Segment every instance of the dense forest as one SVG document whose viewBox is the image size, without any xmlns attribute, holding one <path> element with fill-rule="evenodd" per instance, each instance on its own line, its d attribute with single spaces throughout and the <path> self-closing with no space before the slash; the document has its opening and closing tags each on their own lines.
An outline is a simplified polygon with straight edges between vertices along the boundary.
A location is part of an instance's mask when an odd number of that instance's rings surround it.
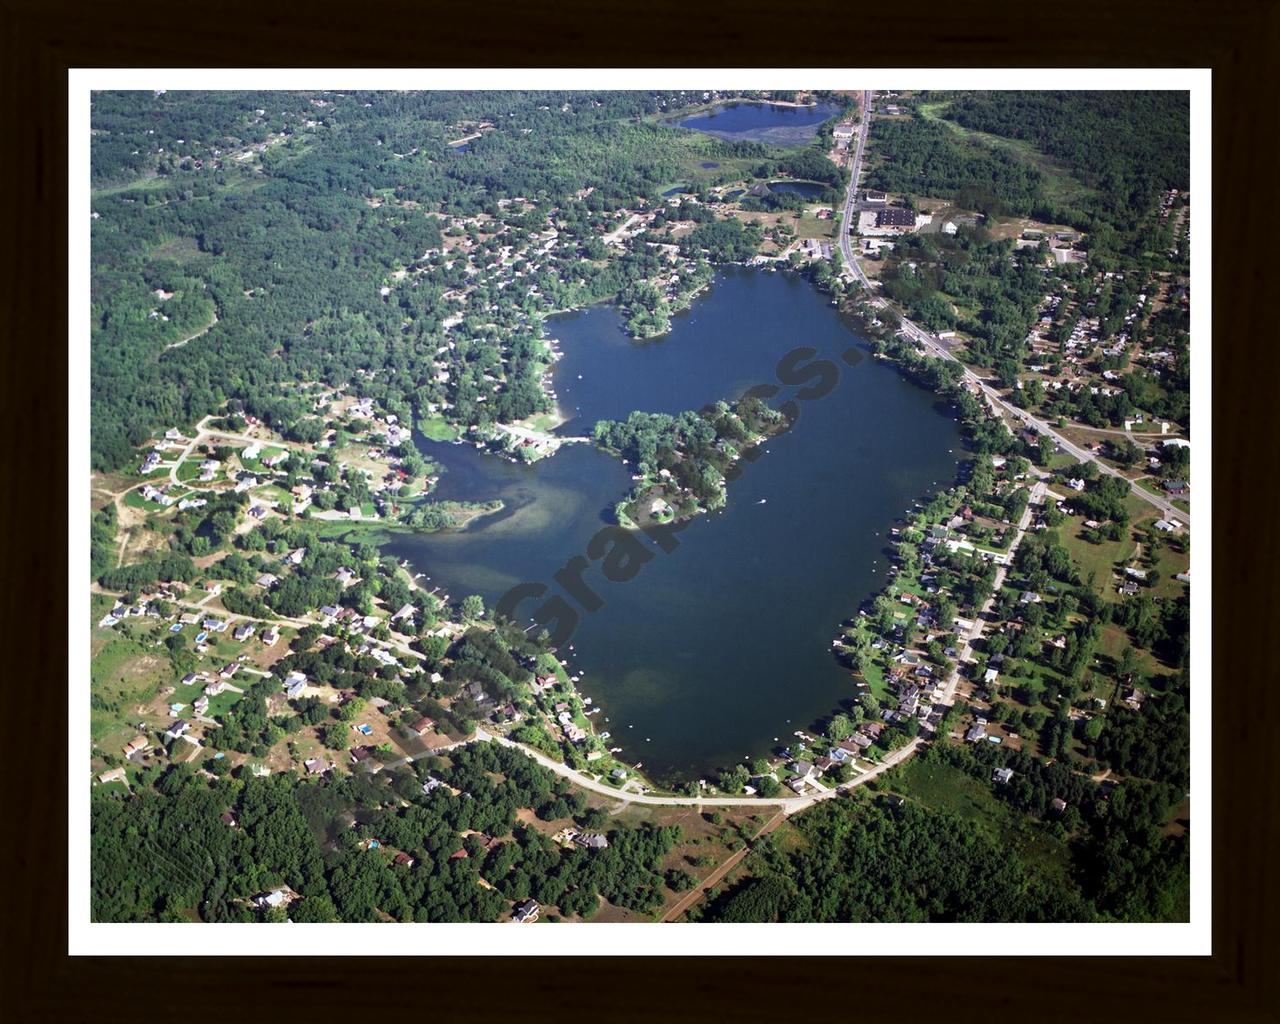
<svg viewBox="0 0 1280 1024">
<path fill-rule="evenodd" d="M 1182 796 L 1176 786 L 1136 782 L 1106 789 L 1065 766 L 981 745 L 975 749 L 934 744 L 922 756 L 924 765 L 935 763 L 958 769 L 988 786 L 994 769 L 1009 766 L 1015 773 L 1011 785 L 993 787 L 997 798 L 1043 823 L 1034 827 L 1066 841 L 1071 863 L 1066 877 L 1019 852 L 1016 844 L 976 822 L 885 794 L 823 803 L 792 820 L 796 837 L 781 845 L 771 836 L 759 843 L 749 860 L 750 876 L 709 902 L 699 920 L 713 922 L 836 921 L 964 921 L 1001 922 L 1142 921 L 1175 919 L 1187 890 L 1189 846 L 1186 836 L 1164 835 L 1150 824 L 1166 817 Z M 1049 806 L 1054 798 L 1064 798 L 1067 808 L 1061 816 Z M 893 790 L 892 777 L 878 789 Z"/>
<path fill-rule="evenodd" d="M 492 743 L 451 752 L 448 762 L 430 758 L 403 769 L 307 781 L 288 773 L 259 778 L 244 770 L 220 774 L 219 762 L 208 762 L 214 778 L 181 765 L 170 767 L 131 797 L 96 791 L 92 805 L 93 915 L 97 921 L 228 921 L 285 920 L 284 908 L 258 909 L 252 898 L 282 885 L 300 897 L 287 909 L 293 922 L 493 921 L 509 914 L 511 904 L 531 897 L 563 914 L 590 917 L 604 900 L 646 914 L 660 905 L 665 878 L 658 870 L 662 858 L 680 838 L 679 828 L 621 827 L 586 806 L 584 796 L 522 754 Z M 544 821 L 570 818 L 607 836 L 607 849 L 563 848 L 515 818 L 519 808 L 530 808 Z M 432 778 L 444 783 L 425 793 L 423 783 Z"/>
</svg>

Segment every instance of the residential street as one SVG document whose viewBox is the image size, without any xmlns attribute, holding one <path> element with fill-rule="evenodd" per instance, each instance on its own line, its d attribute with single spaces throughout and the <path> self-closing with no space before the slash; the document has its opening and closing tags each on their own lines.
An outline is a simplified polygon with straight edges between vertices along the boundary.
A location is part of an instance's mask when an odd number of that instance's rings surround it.
<svg viewBox="0 0 1280 1024">
<path fill-rule="evenodd" d="M 957 652 L 956 665 L 946 683 L 943 702 L 948 705 L 954 705 L 962 665 L 972 660 L 972 643 L 982 636 L 986 623 L 986 617 L 999 595 L 1008 571 L 1008 564 L 1001 564 L 997 568 L 992 594 L 975 615 L 973 624 L 965 635 L 961 649 Z M 1042 481 L 1037 481 L 1032 488 L 1027 507 L 1018 523 L 1016 533 L 1010 543 L 1008 552 L 1010 563 L 1029 526 L 1032 517 L 1045 496 L 1048 486 Z"/>
</svg>

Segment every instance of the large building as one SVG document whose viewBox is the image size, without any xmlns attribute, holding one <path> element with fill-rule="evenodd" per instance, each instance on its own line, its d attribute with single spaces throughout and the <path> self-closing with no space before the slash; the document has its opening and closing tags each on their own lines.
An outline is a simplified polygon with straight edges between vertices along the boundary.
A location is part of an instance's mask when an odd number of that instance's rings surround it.
<svg viewBox="0 0 1280 1024">
<path fill-rule="evenodd" d="M 864 191 L 864 202 L 871 204 L 884 204 L 887 200 L 887 196 L 885 192 L 877 190 L 869 189 Z"/>
<path fill-rule="evenodd" d="M 916 225 L 916 217 L 915 212 L 899 208 L 887 208 L 878 212 L 876 216 L 876 228 L 902 229 L 913 229 Z"/>
</svg>

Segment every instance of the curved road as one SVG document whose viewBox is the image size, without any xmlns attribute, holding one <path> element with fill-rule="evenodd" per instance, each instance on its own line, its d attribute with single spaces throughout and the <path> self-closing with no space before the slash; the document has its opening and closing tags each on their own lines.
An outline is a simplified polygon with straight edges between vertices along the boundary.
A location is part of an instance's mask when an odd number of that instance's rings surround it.
<svg viewBox="0 0 1280 1024">
<path fill-rule="evenodd" d="M 873 778 L 910 757 L 923 742 L 917 738 L 890 754 L 879 764 L 845 784 L 827 789 L 819 789 L 807 796 L 789 796 L 770 798 L 747 796 L 700 797 L 661 796 L 623 792 L 589 777 L 535 749 L 477 728 L 474 737 L 385 764 L 380 768 L 393 768 L 474 742 L 493 742 L 523 752 L 544 767 L 584 789 L 619 801 L 647 806 L 722 807 L 781 807 L 783 814 L 789 816 L 821 800 L 833 798 Z"/>
<path fill-rule="evenodd" d="M 991 402 L 1031 429 L 1054 440 L 1062 450 L 1082 462 L 1094 462 L 1102 473 L 1125 480 L 1133 494 L 1152 505 L 1166 518 L 1176 518 L 1190 529 L 1190 515 L 1160 496 L 1147 491 L 1115 469 L 1096 458 L 1093 453 L 1073 443 L 1053 430 L 1049 424 L 1005 400 L 996 389 L 961 362 L 940 340 L 905 317 L 895 309 L 906 335 L 934 355 L 962 363 L 964 382 L 978 387 Z M 890 303 L 876 296 L 869 281 L 854 256 L 850 242 L 851 225 L 856 214 L 856 199 L 867 137 L 871 121 L 872 92 L 864 91 L 862 95 L 862 113 L 840 229 L 839 246 L 843 264 L 840 272 L 851 276 L 862 285 L 870 306 L 890 310 Z"/>
</svg>

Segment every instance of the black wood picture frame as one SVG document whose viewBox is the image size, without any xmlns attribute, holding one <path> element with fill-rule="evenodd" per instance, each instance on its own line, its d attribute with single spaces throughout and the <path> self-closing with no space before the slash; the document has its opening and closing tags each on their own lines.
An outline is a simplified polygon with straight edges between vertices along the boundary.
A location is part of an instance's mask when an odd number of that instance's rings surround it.
<svg viewBox="0 0 1280 1024">
<path fill-rule="evenodd" d="M 1 1006 L 5 1019 L 17 1021 L 110 1021 L 172 1014 L 192 1021 L 242 1015 L 293 1020 L 369 1014 L 450 1020 L 579 1015 L 671 1022 L 851 1015 L 989 1021 L 1014 1014 L 1040 1020 L 1275 1021 L 1280 1015 L 1274 859 L 1279 811 L 1267 627 L 1275 622 L 1275 524 L 1274 332 L 1265 304 L 1276 127 L 1280 8 L 1275 2 L 1024 4 L 815 5 L 797 10 L 755 0 L 728 6 L 630 0 L 607 7 L 581 0 L 446 8 L 421 3 L 272 5 L 235 0 L 189 8 L 147 0 L 126 5 L 5 0 L 0 5 L 0 98 L 4 111 L 0 196 L 6 205 L 2 315 L 6 483 L 3 599 L 9 694 L 24 693 L 23 724 L 8 723 L 5 922 L 9 948 Z M 953 958 L 803 957 L 717 958 L 714 928 L 707 931 L 707 957 L 694 960 L 598 958 L 568 962 L 479 956 L 379 964 L 322 958 L 70 958 L 66 952 L 67 748 L 62 736 L 68 690 L 64 473 L 67 461 L 67 188 L 67 127 L 67 69 L 102 67 L 489 67 L 843 67 L 1209 67 L 1213 68 L 1214 594 L 1224 597 L 1214 624 L 1213 955 L 1199 958 L 990 958 L 964 948 Z M 36 504 L 22 498 L 36 482 L 47 497 Z"/>
</svg>

